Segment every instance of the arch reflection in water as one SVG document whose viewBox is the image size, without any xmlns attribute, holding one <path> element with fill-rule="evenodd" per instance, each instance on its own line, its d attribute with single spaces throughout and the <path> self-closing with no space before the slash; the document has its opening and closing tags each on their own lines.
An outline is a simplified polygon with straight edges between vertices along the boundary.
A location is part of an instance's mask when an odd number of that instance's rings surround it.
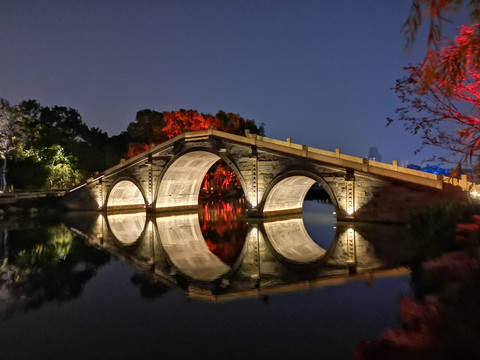
<svg viewBox="0 0 480 360">
<path fill-rule="evenodd" d="M 314 242 L 305 229 L 304 223 L 301 217 L 292 218 L 275 221 L 269 221 L 264 223 L 265 232 L 269 241 L 275 252 L 285 259 L 297 263 L 309 263 L 317 261 L 325 256 L 326 250 L 322 248 Z"/>
<path fill-rule="evenodd" d="M 201 230 L 209 249 L 225 263 L 232 266 L 236 263 L 244 246 L 248 225 L 246 220 L 245 205 L 245 198 L 206 202 L 198 207 Z"/>
<path fill-rule="evenodd" d="M 144 231 L 146 222 L 146 212 L 137 212 L 139 213 L 115 214 L 109 214 L 107 217 L 107 221 L 111 231 L 115 238 L 121 243 L 126 245 L 130 245 L 136 242 L 141 236 Z"/>
<path fill-rule="evenodd" d="M 113 238 L 112 226 L 102 226 L 101 215 L 97 221 L 97 226 L 87 226 L 85 220 L 76 224 L 84 224 L 88 241 L 141 269 L 159 282 L 185 290 L 189 296 L 214 300 L 229 299 L 273 293 L 277 291 L 294 291 L 315 286 L 320 286 L 364 279 L 368 281 L 377 276 L 391 276 L 403 272 L 383 270 L 407 264 L 410 259 L 405 249 L 410 249 L 408 233 L 403 227 L 382 226 L 371 224 L 350 224 L 338 223 L 335 238 L 327 251 L 320 247 L 312 248 L 313 242 L 305 231 L 299 218 L 272 222 L 265 224 L 252 222 L 248 226 L 248 234 L 240 255 L 233 266 L 226 265 L 209 249 L 201 232 L 198 214 L 192 214 L 160 217 L 152 221 L 147 220 L 147 224 L 134 246 L 122 246 L 118 239 Z M 289 266 L 294 260 L 303 262 L 301 267 Z M 138 232 L 124 239 L 125 242 L 136 238 Z M 181 281 L 174 275 L 180 273 L 186 276 Z M 308 260 L 313 260 L 313 266 L 307 265 Z M 115 223 L 116 220 L 105 219 L 110 223 Z M 322 259 L 321 265 L 315 260 Z M 283 242 L 283 250 L 278 244 Z M 272 245 L 277 243 L 277 251 Z M 283 229 L 278 232 L 275 227 Z"/>
<path fill-rule="evenodd" d="M 159 237 L 163 248 L 172 264 L 183 273 L 196 280 L 209 281 L 213 281 L 221 277 L 229 272 L 231 268 L 220 260 L 217 256 L 212 253 L 208 247 L 202 234 L 199 222 L 198 213 L 188 214 L 160 217 L 156 219 Z"/>
</svg>

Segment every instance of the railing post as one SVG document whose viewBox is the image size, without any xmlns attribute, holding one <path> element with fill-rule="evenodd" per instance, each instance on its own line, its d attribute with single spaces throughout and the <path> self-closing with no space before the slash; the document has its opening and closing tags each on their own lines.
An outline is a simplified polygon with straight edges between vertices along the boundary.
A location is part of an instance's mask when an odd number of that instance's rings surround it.
<svg viewBox="0 0 480 360">
<path fill-rule="evenodd" d="M 398 160 L 393 160 L 392 165 L 393 165 L 393 169 L 396 171 L 398 171 Z"/>
<path fill-rule="evenodd" d="M 369 171 L 369 159 L 365 158 L 363 158 L 362 165 L 362 171 L 367 172 Z"/>
<path fill-rule="evenodd" d="M 460 186 L 461 186 L 463 190 L 467 190 L 468 189 L 467 184 L 468 186 L 467 181 L 467 176 L 466 174 L 462 174 L 461 177 L 460 182 Z"/>
<path fill-rule="evenodd" d="M 302 155 L 303 157 L 307 157 L 308 155 L 308 146 L 306 145 L 302 145 Z"/>
</svg>

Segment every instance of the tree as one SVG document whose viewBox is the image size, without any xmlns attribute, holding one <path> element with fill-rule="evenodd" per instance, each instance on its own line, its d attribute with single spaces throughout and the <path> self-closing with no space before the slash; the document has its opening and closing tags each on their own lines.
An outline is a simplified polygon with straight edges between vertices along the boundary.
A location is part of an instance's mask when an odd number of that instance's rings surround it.
<svg viewBox="0 0 480 360">
<path fill-rule="evenodd" d="M 10 145 L 8 154 L 10 171 L 7 178 L 9 182 L 20 188 L 36 189 L 47 188 L 68 188 L 93 174 L 117 163 L 126 151 L 127 138 L 125 134 L 110 138 L 107 133 L 97 128 L 89 128 L 85 123 L 77 110 L 62 106 L 43 107 L 36 100 L 27 100 L 18 104 L 15 108 L 23 116 L 17 130 L 21 137 L 17 136 L 14 149 Z"/>
<path fill-rule="evenodd" d="M 472 33 L 480 32 L 480 24 L 475 24 L 470 26 L 463 26 L 460 30 L 460 34 L 450 44 L 443 47 L 435 53 L 435 57 L 441 65 L 454 63 L 460 52 L 466 56 L 465 67 L 455 75 L 455 79 L 445 77 L 435 69 L 426 62 L 422 64 L 412 65 L 406 68 L 408 75 L 397 81 L 395 91 L 404 105 L 395 111 L 399 120 L 403 121 L 406 129 L 414 134 L 420 133 L 422 138 L 422 145 L 429 145 L 438 146 L 463 155 L 465 161 L 480 154 L 480 72 L 471 59 Z M 455 130 L 447 131 L 449 122 Z"/>
<path fill-rule="evenodd" d="M 187 131 L 193 131 L 206 130 L 211 128 L 240 135 L 243 135 L 248 128 L 249 132 L 264 136 L 264 125 L 257 126 L 253 120 L 246 120 L 238 114 L 231 113 L 221 110 L 214 116 L 210 114 L 202 114 L 195 110 L 189 110 L 181 109 L 177 111 L 159 113 L 155 111 L 147 109 L 137 112 L 136 122 L 130 123 L 128 127 L 128 133 L 135 141 L 130 143 L 126 158 L 131 158 L 149 149 L 152 144 L 156 145 L 164 141 L 175 137 Z M 220 194 L 227 191 L 231 193 L 239 192 L 240 185 L 234 172 L 223 162 L 217 162 L 209 171 L 206 175 L 203 182 L 203 189 L 205 194 Z"/>
<path fill-rule="evenodd" d="M 220 110 L 215 116 L 220 120 L 221 124 L 220 130 L 240 135 L 245 135 L 245 130 L 249 130 L 253 134 L 257 134 L 261 136 L 265 136 L 264 125 L 262 122 L 260 126 L 256 125 L 255 121 L 251 120 L 246 120 L 238 114 L 227 112 Z"/>
<path fill-rule="evenodd" d="M 136 115 L 135 122 L 131 122 L 128 126 L 127 131 L 130 136 L 135 142 L 147 144 L 159 143 L 167 140 L 167 138 L 162 130 L 165 125 L 164 114 L 150 109 L 144 109 L 137 112 Z"/>
<path fill-rule="evenodd" d="M 247 129 L 252 133 L 264 136 L 264 125 L 257 126 L 253 120 L 246 120 L 238 114 L 231 113 L 221 110 L 214 116 L 210 114 L 202 114 L 195 110 L 189 110 L 181 109 L 177 111 L 159 113 L 153 110 L 146 109 L 138 112 L 135 121 L 128 125 L 127 132 L 131 140 L 126 157 L 130 158 L 137 155 L 142 152 L 148 150 L 151 144 L 156 145 L 181 134 L 188 131 L 193 131 L 206 130 L 210 128 L 240 135 L 243 135 Z"/>
<path fill-rule="evenodd" d="M 48 179 L 50 188 L 59 188 L 63 189 L 72 187 L 80 181 L 82 176 L 80 170 L 74 167 L 75 159 L 67 155 L 64 150 L 60 145 L 56 144 L 45 149 L 46 158 L 48 158 L 49 162 L 46 167 L 48 170 Z"/>
<path fill-rule="evenodd" d="M 21 126 L 23 118 L 23 114 L 19 108 L 10 106 L 8 102 L 0 98 L 0 158 L 2 162 L 0 169 L 0 192 L 5 192 L 7 185 L 6 172 L 7 174 L 7 159 L 10 153 L 18 144 L 22 135 L 21 130 Z"/>
<path fill-rule="evenodd" d="M 419 29 L 423 23 L 424 15 L 428 15 L 430 20 L 427 41 L 428 48 L 433 48 L 438 49 L 439 44 L 442 39 L 442 27 L 446 14 L 457 13 L 463 8 L 464 4 L 463 0 L 413 0 L 410 12 L 402 28 L 407 40 L 406 48 L 409 50 L 415 41 Z M 480 20 L 480 2 L 477 0 L 469 0 L 469 7 L 471 11 L 470 18 L 471 22 L 476 22 Z"/>
<path fill-rule="evenodd" d="M 409 66 L 405 68 L 407 75 L 397 81 L 395 91 L 403 105 L 396 110 L 397 119 L 404 122 L 405 129 L 415 134 L 421 133 L 422 143 L 419 150 L 425 145 L 439 146 L 449 150 L 453 153 L 462 155 L 464 161 L 471 161 L 480 151 L 480 105 L 479 101 L 480 89 L 480 24 L 459 27 L 459 35 L 452 40 L 441 38 L 444 14 L 460 11 L 463 0 L 413 0 L 411 12 L 403 27 L 407 40 L 407 48 L 411 47 L 422 23 L 424 12 L 430 17 L 427 54 L 422 63 Z M 472 10 L 471 19 L 480 20 L 480 2 L 471 0 L 470 5 Z M 394 120 L 388 118 L 387 126 Z"/>
<path fill-rule="evenodd" d="M 209 129 L 211 126 L 215 129 L 221 129 L 221 124 L 218 118 L 208 114 L 202 114 L 195 110 L 188 110 L 182 109 L 178 111 L 168 112 L 164 112 L 165 126 L 162 130 L 170 139 L 177 136 L 184 132 L 191 131 L 196 131 Z"/>
</svg>

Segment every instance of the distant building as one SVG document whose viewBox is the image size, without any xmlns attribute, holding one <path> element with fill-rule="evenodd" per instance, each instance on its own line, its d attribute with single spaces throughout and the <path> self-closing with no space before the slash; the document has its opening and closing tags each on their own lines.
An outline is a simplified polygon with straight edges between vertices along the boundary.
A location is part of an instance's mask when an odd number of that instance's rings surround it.
<svg viewBox="0 0 480 360">
<path fill-rule="evenodd" d="M 378 147 L 370 147 L 369 150 L 368 160 L 372 160 L 380 162 L 382 161 L 382 157 L 377 148 Z"/>
</svg>

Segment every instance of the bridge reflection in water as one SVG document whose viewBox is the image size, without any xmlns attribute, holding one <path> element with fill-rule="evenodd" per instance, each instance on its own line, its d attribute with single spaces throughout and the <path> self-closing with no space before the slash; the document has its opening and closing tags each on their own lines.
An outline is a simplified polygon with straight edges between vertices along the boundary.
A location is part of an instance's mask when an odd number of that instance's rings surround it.
<svg viewBox="0 0 480 360">
<path fill-rule="evenodd" d="M 260 296 L 279 291 L 292 291 L 362 279 L 370 281 L 375 277 L 403 275 L 408 271 L 402 266 L 408 261 L 409 254 L 396 251 L 398 244 L 409 240 L 405 228 L 388 225 L 349 223 L 337 223 L 334 238 L 329 242 L 315 242 L 306 230 L 302 217 L 285 218 L 264 222 L 253 222 L 245 217 L 241 206 L 218 201 L 216 205 L 204 204 L 198 212 L 167 216 L 152 216 L 144 212 L 107 214 L 91 213 L 87 222 L 83 213 L 82 221 L 70 225 L 71 229 L 85 238 L 89 243 L 114 255 L 142 270 L 145 274 L 166 285 L 181 288 L 191 297 L 214 301 L 251 296 Z"/>
</svg>

